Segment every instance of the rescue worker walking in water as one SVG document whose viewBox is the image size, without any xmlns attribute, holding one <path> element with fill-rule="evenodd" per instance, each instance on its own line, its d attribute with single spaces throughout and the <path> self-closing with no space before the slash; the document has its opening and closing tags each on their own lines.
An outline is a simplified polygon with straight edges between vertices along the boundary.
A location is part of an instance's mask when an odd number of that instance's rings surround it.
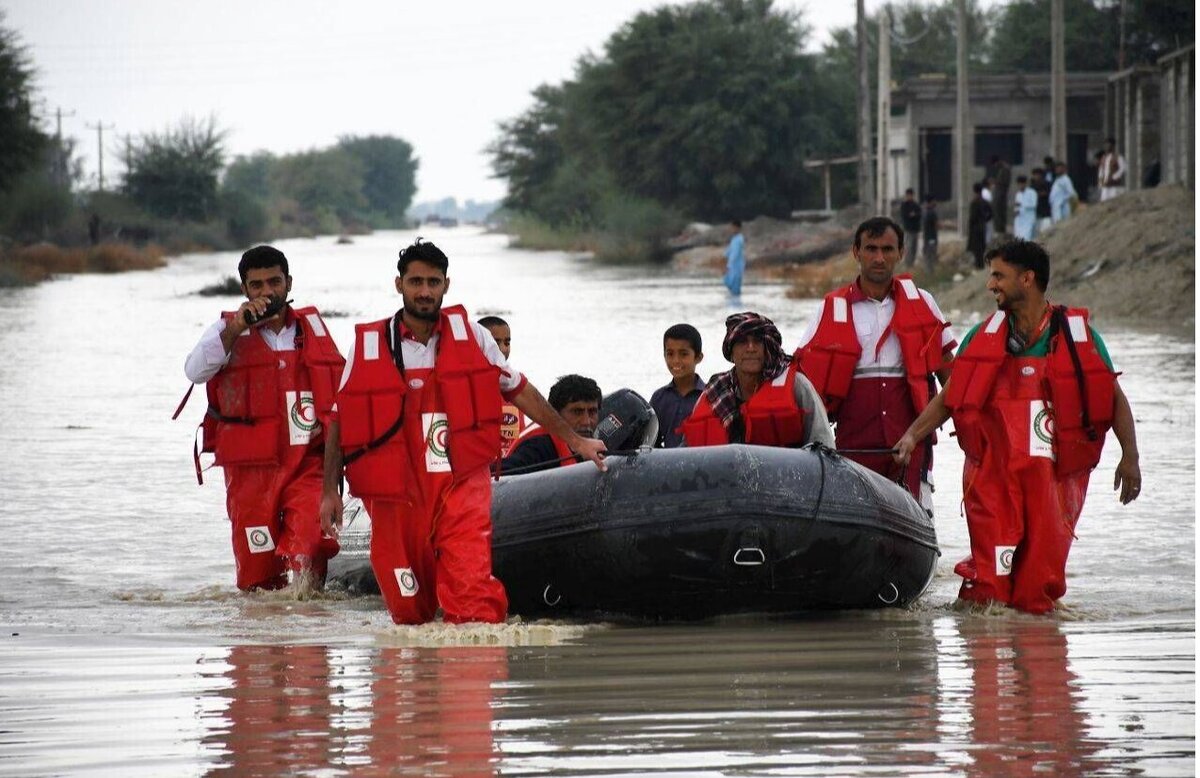
<svg viewBox="0 0 1200 778">
<path fill-rule="evenodd" d="M 279 589 L 287 584 L 289 570 L 301 585 L 323 586 L 328 559 L 338 552 L 337 540 L 322 536 L 318 511 L 322 487 L 323 422 L 332 405 L 344 361 L 315 307 L 294 309 L 285 303 L 293 285 L 285 255 L 265 244 L 246 251 L 239 262 L 240 287 L 248 299 L 235 311 L 226 313 L 205 332 L 185 362 L 185 374 L 195 384 L 206 383 L 209 406 L 203 422 L 204 450 L 215 453 L 215 463 L 224 469 L 238 589 Z"/>
<path fill-rule="evenodd" d="M 1089 324 L 1087 309 L 1052 305 L 1045 297 L 1050 274 L 1049 257 L 1038 243 L 1016 239 L 989 250 L 990 275 L 987 286 L 1000 310 L 965 336 L 947 383 L 898 441 L 896 460 L 906 464 L 923 438 L 952 416 L 958 441 L 964 452 L 963 495 L 972 552 L 954 568 L 963 581 L 958 597 L 977 603 L 998 602 L 1032 613 L 1048 613 L 1066 591 L 1065 566 L 1083 504 L 1091 470 L 1097 465 L 1110 426 L 1123 450 L 1113 483 L 1125 505 L 1138 497 L 1142 483 L 1133 415 L 1102 340 Z"/>
<path fill-rule="evenodd" d="M 357 326 L 326 438 L 324 493 L 321 502 L 322 528 L 334 535 L 341 522 L 342 502 L 339 492 L 344 468 L 351 492 L 362 498 L 372 522 L 371 564 L 393 621 L 413 625 L 430 621 L 440 604 L 446 622 L 501 622 L 507 614 L 507 598 L 502 584 L 492 576 L 489 465 L 499 457 L 502 396 L 603 471 L 603 442 L 578 436 L 523 375 L 509 366 L 489 331 L 472 322 L 462 306 L 442 307 L 449 285 L 447 256 L 434 244 L 420 239 L 400 252 L 395 285 L 403 307 L 389 318 Z"/>
</svg>

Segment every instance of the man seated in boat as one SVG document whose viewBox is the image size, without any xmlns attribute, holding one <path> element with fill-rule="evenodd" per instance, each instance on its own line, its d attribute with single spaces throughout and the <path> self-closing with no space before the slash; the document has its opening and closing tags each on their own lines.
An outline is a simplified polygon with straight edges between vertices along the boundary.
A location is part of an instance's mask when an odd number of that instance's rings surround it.
<svg viewBox="0 0 1200 778">
<path fill-rule="evenodd" d="M 579 436 L 593 439 L 599 419 L 599 411 L 602 395 L 599 385 L 591 378 L 570 374 L 559 378 L 549 391 L 548 402 Z M 573 464 L 579 461 L 563 440 L 538 425 L 533 425 L 524 431 L 509 455 L 502 460 L 502 473 L 528 473 Z"/>
<path fill-rule="evenodd" d="M 727 331 L 722 347 L 723 356 L 735 365 L 731 370 L 712 376 L 691 415 L 680 428 L 688 447 L 741 443 L 770 446 L 795 447 L 815 442 L 834 448 L 834 441 L 824 406 L 808 379 L 798 371 L 798 363 L 783 351 L 781 334 L 770 319 L 753 312 L 730 315 L 726 320 Z"/>
</svg>

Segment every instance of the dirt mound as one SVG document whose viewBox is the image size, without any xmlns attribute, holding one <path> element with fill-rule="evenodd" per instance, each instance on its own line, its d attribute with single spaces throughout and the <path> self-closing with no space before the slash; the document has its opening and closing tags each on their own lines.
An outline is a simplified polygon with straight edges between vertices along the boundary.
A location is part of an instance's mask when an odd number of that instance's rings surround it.
<svg viewBox="0 0 1200 778">
<path fill-rule="evenodd" d="M 1084 306 L 1090 309 L 1102 328 L 1109 322 L 1149 330 L 1193 334 L 1195 324 L 1195 193 L 1177 185 L 1131 192 L 1104 203 L 1086 206 L 1038 238 L 1051 256 L 1051 278 L 1048 295 L 1054 302 Z M 944 311 L 990 312 L 995 302 L 985 289 L 986 271 L 962 270 L 956 281 L 930 286 Z"/>
</svg>

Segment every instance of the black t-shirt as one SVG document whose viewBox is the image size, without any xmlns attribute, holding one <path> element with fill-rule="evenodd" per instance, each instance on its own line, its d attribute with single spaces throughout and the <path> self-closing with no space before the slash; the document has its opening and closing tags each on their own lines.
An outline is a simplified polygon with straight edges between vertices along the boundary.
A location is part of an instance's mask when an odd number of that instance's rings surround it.
<svg viewBox="0 0 1200 778">
<path fill-rule="evenodd" d="M 914 201 L 903 201 L 900 206 L 900 212 L 901 222 L 905 231 L 910 232 L 915 232 L 919 230 L 921 226 L 921 208 L 920 204 Z"/>
<path fill-rule="evenodd" d="M 559 455 L 550 435 L 536 435 L 522 441 L 515 446 L 508 456 L 503 459 L 501 467 L 502 474 L 508 474 L 517 468 L 521 468 L 520 473 L 538 472 L 559 466 Z"/>
</svg>

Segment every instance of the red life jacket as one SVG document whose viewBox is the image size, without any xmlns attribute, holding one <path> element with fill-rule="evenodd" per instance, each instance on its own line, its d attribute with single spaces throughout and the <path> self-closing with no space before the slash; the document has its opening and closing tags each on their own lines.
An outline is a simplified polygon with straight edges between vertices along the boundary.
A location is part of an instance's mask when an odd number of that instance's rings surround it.
<svg viewBox="0 0 1200 778">
<path fill-rule="evenodd" d="M 1047 400 L 1056 476 L 1063 477 L 1093 469 L 1099 461 L 1106 433 L 1112 424 L 1116 376 L 1102 359 L 1092 337 L 1086 309 L 1058 306 L 1053 311 L 1051 341 L 1041 381 L 1042 399 Z M 999 310 L 980 328 L 954 363 L 944 402 L 954 418 L 957 438 L 966 455 L 976 461 L 981 460 L 987 444 L 979 423 L 981 415 L 992 411 L 990 402 L 997 379 L 1010 356 L 1006 349 L 1009 327 L 1006 314 Z"/>
<path fill-rule="evenodd" d="M 525 429 L 515 441 L 512 447 L 514 449 L 524 441 L 539 437 L 549 437 L 554 447 L 559 461 L 556 466 L 566 466 L 576 463 L 576 455 L 562 439 L 539 425 L 531 425 Z"/>
<path fill-rule="evenodd" d="M 795 400 L 795 387 L 797 360 L 792 360 L 787 369 L 770 382 L 762 384 L 752 397 L 740 408 L 745 427 L 745 444 L 782 447 L 800 446 L 804 441 L 804 411 Z M 730 443 L 728 431 L 714 412 L 706 396 L 701 394 L 692 413 L 679 429 L 689 447 L 721 445 Z"/>
<path fill-rule="evenodd" d="M 349 460 L 345 473 L 354 494 L 367 499 L 410 500 L 413 494 L 413 463 L 403 435 L 397 434 L 407 415 L 418 419 L 422 409 L 407 409 L 408 389 L 388 342 L 392 318 L 356 326 L 355 359 L 346 382 L 337 395 L 342 448 Z M 459 305 L 441 311 L 436 362 L 432 373 L 448 426 L 446 442 L 451 471 L 461 477 L 497 458 L 500 447 L 501 396 L 499 389 L 499 368 L 490 363 L 472 336 L 466 311 Z M 399 353 L 400 343 L 394 343 L 395 353 Z"/>
<path fill-rule="evenodd" d="M 853 288 L 852 284 L 827 294 L 821 320 L 810 342 L 796 352 L 795 359 L 800 362 L 801 369 L 824 401 L 829 415 L 833 417 L 848 394 L 862 350 L 854 324 L 848 296 Z M 909 274 L 893 276 L 891 295 L 896 307 L 889 328 L 880 336 L 880 343 L 887 337 L 889 331 L 895 333 L 899 342 L 914 410 L 918 416 L 931 399 L 930 376 L 944 365 L 941 333 L 949 324 L 940 320 L 920 293 Z"/>
<path fill-rule="evenodd" d="M 507 456 L 515 446 L 522 434 L 528 427 L 528 422 L 524 415 L 516 405 L 507 402 L 502 405 L 501 432 L 502 443 L 501 448 L 501 457 Z"/>
<path fill-rule="evenodd" d="M 215 464 L 220 466 L 279 465 L 291 446 L 320 441 L 322 425 L 330 413 L 336 387 L 345 363 L 315 307 L 287 309 L 284 320 L 298 327 L 295 351 L 272 351 L 258 333 L 251 329 L 234 341 L 229 361 L 206 385 L 209 407 L 201 426 L 203 433 L 203 451 L 215 453 Z M 237 312 L 223 312 L 222 316 L 228 323 Z M 198 477 L 200 472 L 198 455 L 195 451 Z"/>
</svg>

